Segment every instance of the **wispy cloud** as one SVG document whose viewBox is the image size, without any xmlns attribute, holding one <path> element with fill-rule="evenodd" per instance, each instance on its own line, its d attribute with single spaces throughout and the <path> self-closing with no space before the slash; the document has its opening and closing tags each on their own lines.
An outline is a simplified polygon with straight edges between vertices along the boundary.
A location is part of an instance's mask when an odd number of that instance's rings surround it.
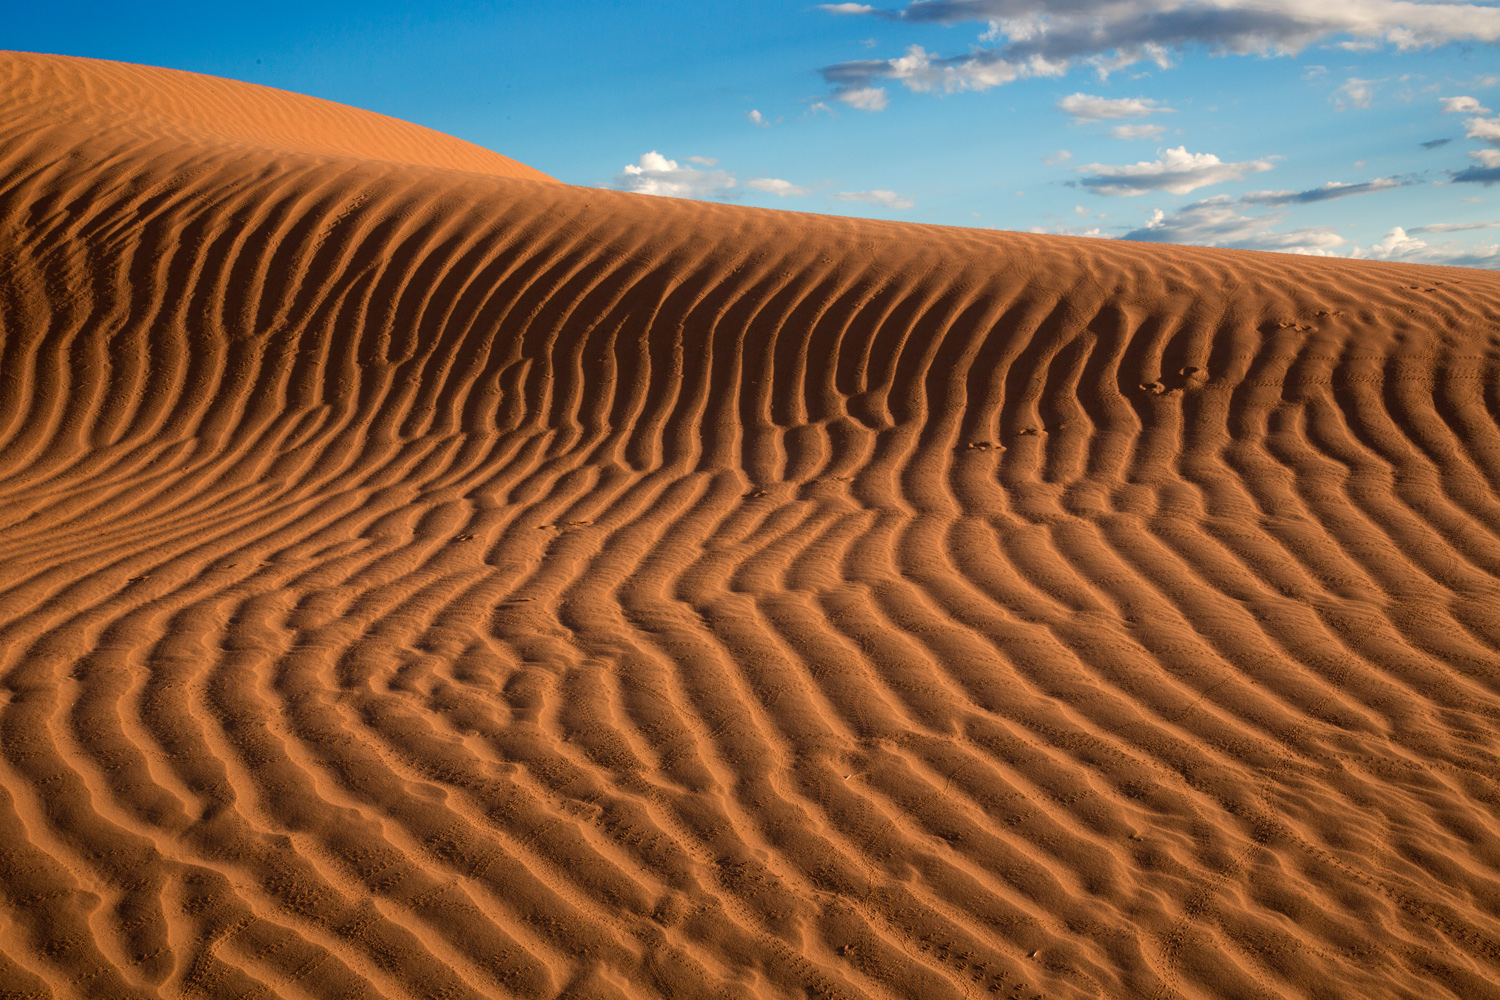
<svg viewBox="0 0 1500 1000">
<path fill-rule="evenodd" d="M 858 110 L 870 112 L 877 112 L 885 110 L 889 102 L 889 97 L 887 92 L 883 87 L 858 87 L 844 88 L 837 91 L 835 95 L 838 100 Z"/>
<path fill-rule="evenodd" d="M 1419 238 L 1418 234 L 1442 234 L 1500 228 L 1500 220 L 1474 223 L 1437 223 L 1404 229 L 1395 227 L 1381 240 L 1367 248 L 1349 245 L 1349 241 L 1330 227 L 1300 227 L 1279 232 L 1275 227 L 1285 219 L 1284 211 L 1250 216 L 1239 211 L 1246 201 L 1221 195 L 1205 199 L 1170 213 L 1157 209 L 1145 225 L 1122 236 L 1123 240 L 1274 251 L 1314 255 L 1500 269 L 1500 244 L 1464 245 L 1450 241 L 1435 246 Z"/>
<path fill-rule="evenodd" d="M 745 187 L 781 197 L 798 196 L 807 196 L 812 194 L 812 189 L 796 185 L 786 180 L 771 178 L 758 178 L 745 181 Z"/>
<path fill-rule="evenodd" d="M 1420 143 L 1421 148 L 1428 149 L 1432 149 L 1439 148 L 1452 142 L 1452 138 L 1441 138 Z"/>
<path fill-rule="evenodd" d="M 1275 207 L 1297 204 L 1306 204 L 1383 191 L 1413 185 L 1417 178 L 1401 175 L 1378 178 L 1369 181 L 1353 183 L 1330 182 L 1320 187 L 1302 191 L 1251 191 L 1237 200 L 1242 204 Z"/>
<path fill-rule="evenodd" d="M 893 209 L 906 209 L 914 207 L 914 201 L 902 197 L 892 190 L 877 189 L 868 191 L 848 192 L 840 192 L 830 196 L 831 200 L 842 202 L 862 202 Z"/>
<path fill-rule="evenodd" d="M 887 107 L 888 99 L 883 87 L 877 85 L 882 79 L 900 82 L 911 90 L 920 92 L 939 91 L 950 93 L 967 90 L 985 90 L 1027 76 L 1059 76 L 1066 72 L 1066 64 L 1050 65 L 1044 60 L 1034 60 L 1023 66 L 1017 66 L 1002 58 L 989 58 L 977 55 L 951 59 L 936 58 L 919 45 L 911 45 L 904 56 L 886 60 L 862 60 L 825 67 L 822 71 L 825 80 L 835 86 L 834 97 L 862 110 L 879 111 Z"/>
<path fill-rule="evenodd" d="M 1355 78 L 1351 77 L 1334 92 L 1331 98 L 1337 111 L 1343 111 L 1353 108 L 1366 108 L 1370 106 L 1374 97 L 1373 85 L 1383 81 Z"/>
<path fill-rule="evenodd" d="M 1153 124 L 1130 124 L 1128 125 L 1118 125 L 1111 128 L 1108 133 L 1111 137 L 1124 140 L 1151 139 L 1159 138 L 1166 130 L 1164 126 Z"/>
<path fill-rule="evenodd" d="M 1029 77 L 1061 75 L 1077 64 L 1091 66 L 1102 76 L 1144 61 L 1170 67 L 1173 52 L 1199 46 L 1221 54 L 1294 54 L 1317 42 L 1340 40 L 1362 45 L 1389 45 L 1401 50 L 1422 49 L 1454 41 L 1500 42 L 1500 8 L 1476 3 L 1398 0 L 1221 0 L 1211 3 L 1187 0 L 916 0 L 900 10 L 884 10 L 861 4 L 824 5 L 824 9 L 839 14 L 864 14 L 906 23 L 986 23 L 981 41 L 1000 43 L 992 47 L 978 46 L 963 55 L 942 58 L 914 45 L 901 58 L 843 63 L 823 69 L 824 77 L 841 92 L 871 88 L 886 80 L 897 81 L 913 91 L 981 90 Z M 1350 90 L 1341 97 L 1347 107 L 1360 106 L 1368 97 Z"/>
<path fill-rule="evenodd" d="M 1080 92 L 1065 97 L 1057 102 L 1056 107 L 1070 116 L 1076 121 L 1098 121 L 1147 116 L 1160 113 L 1172 113 L 1174 109 L 1160 105 L 1154 99 L 1138 98 L 1107 98 L 1085 94 Z"/>
<path fill-rule="evenodd" d="M 1483 230 L 1500 228 L 1500 220 L 1493 221 L 1462 223 L 1441 223 L 1415 226 L 1405 231 L 1411 234 L 1437 234 Z"/>
<path fill-rule="evenodd" d="M 755 126 L 765 128 L 769 128 L 773 123 L 769 120 L 765 118 L 759 110 L 752 110 L 744 116 Z"/>
<path fill-rule="evenodd" d="M 1157 209 L 1146 225 L 1126 234 L 1123 239 L 1133 241 L 1228 247 L 1298 253 L 1327 254 L 1347 241 L 1327 227 L 1306 227 L 1278 233 L 1272 227 L 1284 217 L 1280 214 L 1248 216 L 1236 211 L 1237 201 L 1226 196 L 1217 196 L 1187 206 L 1170 214 Z"/>
<path fill-rule="evenodd" d="M 1158 160 L 1118 166 L 1096 163 L 1077 168 L 1084 176 L 1077 184 L 1100 195 L 1115 196 L 1131 196 L 1144 194 L 1154 190 L 1163 190 L 1175 194 L 1185 194 L 1202 187 L 1238 180 L 1249 174 L 1273 169 L 1273 164 L 1267 159 L 1238 162 L 1223 162 L 1218 156 L 1208 153 L 1188 153 L 1183 145 L 1162 151 Z"/>
</svg>

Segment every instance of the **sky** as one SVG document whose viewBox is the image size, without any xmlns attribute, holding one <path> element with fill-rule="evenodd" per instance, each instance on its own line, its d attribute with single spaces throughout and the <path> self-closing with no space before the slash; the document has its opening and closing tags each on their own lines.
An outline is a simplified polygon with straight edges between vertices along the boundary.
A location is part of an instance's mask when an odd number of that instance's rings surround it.
<svg viewBox="0 0 1500 1000">
<path fill-rule="evenodd" d="M 318 96 L 430 126 L 503 153 L 571 184 L 797 211 L 928 223 L 1500 269 L 1500 0 L 925 0 L 888 6 L 699 0 L 536 2 L 192 4 L 165 0 L 150 4 L 88 3 L 18 5 L 0 20 L 0 48 L 104 58 L 208 73 Z"/>
</svg>

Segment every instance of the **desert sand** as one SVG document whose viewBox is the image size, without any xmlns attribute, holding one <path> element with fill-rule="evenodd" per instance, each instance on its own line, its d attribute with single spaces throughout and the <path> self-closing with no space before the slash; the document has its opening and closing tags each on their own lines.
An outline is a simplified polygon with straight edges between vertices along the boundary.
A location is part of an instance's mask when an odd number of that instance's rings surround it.
<svg viewBox="0 0 1500 1000">
<path fill-rule="evenodd" d="M 363 111 L 222 79 L 80 59 L 3 53 L 0 74 L 0 997 L 102 998 L 1068 998 L 1500 998 L 1500 275 L 1487 272 L 859 221 L 575 188 L 468 143 Z"/>
</svg>

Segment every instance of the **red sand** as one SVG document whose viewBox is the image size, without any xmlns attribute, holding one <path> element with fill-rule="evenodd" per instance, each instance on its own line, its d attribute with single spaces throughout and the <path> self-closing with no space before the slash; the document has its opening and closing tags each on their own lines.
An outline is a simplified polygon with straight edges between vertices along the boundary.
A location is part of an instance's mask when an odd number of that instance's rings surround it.
<svg viewBox="0 0 1500 1000">
<path fill-rule="evenodd" d="M 1500 274 L 866 222 L 656 199 L 566 186 L 503 157 L 405 123 L 291 94 L 163 70 L 9 52 L 0 67 L 0 997 L 379 997 L 1500 998 Z"/>
</svg>

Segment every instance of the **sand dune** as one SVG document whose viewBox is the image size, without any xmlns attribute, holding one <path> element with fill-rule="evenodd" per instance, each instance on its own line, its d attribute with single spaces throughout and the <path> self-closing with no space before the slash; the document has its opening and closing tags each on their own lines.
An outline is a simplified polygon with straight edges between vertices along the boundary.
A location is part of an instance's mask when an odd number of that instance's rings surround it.
<svg viewBox="0 0 1500 1000">
<path fill-rule="evenodd" d="M 0 56 L 0 997 L 571 998 L 1480 998 L 1500 993 L 1500 274 L 901 225 L 665 200 L 571 187 L 455 139 L 321 101 L 186 74 L 58 57 Z"/>
</svg>

